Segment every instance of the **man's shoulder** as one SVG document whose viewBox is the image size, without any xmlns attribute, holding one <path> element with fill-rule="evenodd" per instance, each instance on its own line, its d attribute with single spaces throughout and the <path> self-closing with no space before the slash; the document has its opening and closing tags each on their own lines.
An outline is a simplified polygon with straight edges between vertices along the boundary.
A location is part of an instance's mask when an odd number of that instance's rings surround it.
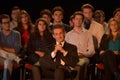
<svg viewBox="0 0 120 80">
<path fill-rule="evenodd" d="M 102 24 L 99 23 L 93 20 L 92 23 L 94 25 L 97 27 L 103 27 Z"/>
<path fill-rule="evenodd" d="M 15 30 L 13 30 L 10 32 L 14 35 L 20 35 L 20 32 Z"/>
<path fill-rule="evenodd" d="M 70 43 L 66 42 L 65 41 L 65 45 L 71 48 L 76 48 L 74 47 L 78 48 L 76 46 Z"/>
<path fill-rule="evenodd" d="M 16 30 L 12 30 L 13 33 L 19 34 L 20 32 Z"/>
</svg>

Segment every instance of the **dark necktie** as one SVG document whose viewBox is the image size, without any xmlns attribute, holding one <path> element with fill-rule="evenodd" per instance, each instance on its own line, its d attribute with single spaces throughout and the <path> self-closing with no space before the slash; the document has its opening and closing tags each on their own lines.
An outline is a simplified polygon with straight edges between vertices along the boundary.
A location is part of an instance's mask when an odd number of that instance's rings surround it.
<svg viewBox="0 0 120 80">
<path fill-rule="evenodd" d="M 89 29 L 90 27 L 91 21 L 87 19 L 84 21 L 84 27 L 85 29 Z"/>
<path fill-rule="evenodd" d="M 60 61 L 61 52 L 59 50 L 56 55 L 56 67 L 57 67 L 61 64 Z M 62 45 L 60 42 L 59 45 Z"/>
</svg>

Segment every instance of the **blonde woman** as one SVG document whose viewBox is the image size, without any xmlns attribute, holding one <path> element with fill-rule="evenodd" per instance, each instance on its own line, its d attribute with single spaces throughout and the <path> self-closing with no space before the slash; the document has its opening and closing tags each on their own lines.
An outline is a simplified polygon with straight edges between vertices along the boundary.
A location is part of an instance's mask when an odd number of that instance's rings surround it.
<svg viewBox="0 0 120 80">
<path fill-rule="evenodd" d="M 113 77 L 115 77 L 115 80 L 120 80 L 120 76 L 117 70 L 117 66 L 120 62 L 120 52 L 119 54 L 120 50 L 120 26 L 118 21 L 113 18 L 111 18 L 108 23 L 108 30 L 107 34 L 105 34 L 102 38 L 100 45 L 100 58 L 102 61 L 104 65 L 105 69 L 105 80 L 112 80 Z M 115 76 L 112 76 L 113 75 Z"/>
</svg>

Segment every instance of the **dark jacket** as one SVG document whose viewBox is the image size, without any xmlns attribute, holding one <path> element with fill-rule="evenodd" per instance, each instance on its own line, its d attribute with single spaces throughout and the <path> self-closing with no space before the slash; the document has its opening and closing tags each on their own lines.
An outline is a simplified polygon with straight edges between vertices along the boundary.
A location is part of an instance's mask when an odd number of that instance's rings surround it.
<svg viewBox="0 0 120 80">
<path fill-rule="evenodd" d="M 41 37 L 38 35 L 34 35 L 33 33 L 30 37 L 27 47 L 28 63 L 29 62 L 33 64 L 37 62 L 40 58 L 37 54 L 34 53 L 36 50 L 41 51 L 45 53 L 45 56 L 49 53 L 47 47 L 49 47 L 49 45 L 53 43 L 54 39 L 53 39 L 51 34 L 47 34 L 49 35 L 43 38 L 39 38 Z"/>
<path fill-rule="evenodd" d="M 77 63 L 79 60 L 77 52 L 77 47 L 73 45 L 66 42 L 65 41 L 63 48 L 64 49 L 68 52 L 66 56 L 63 56 L 61 52 L 61 56 L 60 54 L 61 57 L 60 58 L 64 61 L 66 66 L 68 66 L 75 67 Z M 49 48 L 51 54 L 52 52 L 53 51 L 55 47 L 55 43 L 53 43 Z M 50 53 L 50 57 L 52 58 L 51 55 Z"/>
</svg>

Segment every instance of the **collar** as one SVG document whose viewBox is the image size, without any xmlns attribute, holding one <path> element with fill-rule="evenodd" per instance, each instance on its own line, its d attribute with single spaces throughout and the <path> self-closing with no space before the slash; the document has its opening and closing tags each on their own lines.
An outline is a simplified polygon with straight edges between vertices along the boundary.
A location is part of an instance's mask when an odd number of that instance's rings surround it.
<svg viewBox="0 0 120 80">
<path fill-rule="evenodd" d="M 80 32 L 85 32 L 86 30 L 83 26 L 82 29 Z M 72 32 L 75 32 L 73 28 Z"/>
<path fill-rule="evenodd" d="M 65 41 L 61 41 L 63 42 L 56 42 L 56 44 L 61 44 L 63 48 Z"/>
</svg>

